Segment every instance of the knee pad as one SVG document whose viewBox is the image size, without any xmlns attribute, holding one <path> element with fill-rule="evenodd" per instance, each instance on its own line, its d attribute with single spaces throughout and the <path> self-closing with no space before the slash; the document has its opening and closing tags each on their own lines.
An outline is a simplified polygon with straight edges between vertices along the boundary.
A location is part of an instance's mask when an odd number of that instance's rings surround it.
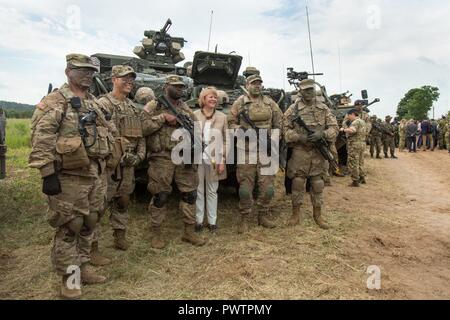
<svg viewBox="0 0 450 320">
<path fill-rule="evenodd" d="M 159 193 L 154 196 L 153 203 L 156 208 L 160 209 L 164 207 L 168 201 L 169 195 L 170 194 L 166 192 L 162 192 L 160 193 Z"/>
<path fill-rule="evenodd" d="M 305 186 L 305 179 L 297 177 L 298 178 L 294 178 L 292 182 L 292 190 L 298 192 L 304 190 Z"/>
<path fill-rule="evenodd" d="M 315 177 L 311 179 L 311 186 L 312 192 L 317 193 L 322 193 L 324 189 L 324 182 L 322 178 L 320 177 Z"/>
<path fill-rule="evenodd" d="M 84 217 L 84 222 L 83 229 L 87 229 L 88 230 L 93 231 L 98 221 L 98 216 L 99 216 L 98 212 L 93 211 L 95 212 L 90 212 L 90 214 L 89 215 Z"/>
<path fill-rule="evenodd" d="M 248 187 L 246 186 L 241 185 L 239 188 L 239 198 L 242 199 L 249 199 L 253 196 L 252 195 Z"/>
<path fill-rule="evenodd" d="M 190 192 L 184 193 L 182 193 L 182 201 L 191 205 L 195 204 L 195 203 L 197 199 L 197 191 L 195 190 Z"/>
<path fill-rule="evenodd" d="M 274 199 L 273 198 L 275 194 L 275 191 L 274 186 L 268 186 L 265 190 L 264 194 L 264 198 L 268 200 Z"/>
<path fill-rule="evenodd" d="M 129 204 L 130 198 L 129 194 L 115 199 L 115 203 L 116 207 L 119 212 L 126 212 L 127 209 Z"/>
<path fill-rule="evenodd" d="M 84 221 L 83 217 L 76 217 L 73 219 L 65 225 L 67 227 L 70 236 L 74 236 L 79 234 L 83 226 Z"/>
</svg>

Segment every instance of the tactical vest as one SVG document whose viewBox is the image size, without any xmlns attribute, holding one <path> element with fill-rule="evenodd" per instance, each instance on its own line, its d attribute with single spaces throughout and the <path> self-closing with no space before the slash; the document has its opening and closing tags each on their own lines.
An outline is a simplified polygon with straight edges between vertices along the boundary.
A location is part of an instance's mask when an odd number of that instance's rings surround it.
<svg viewBox="0 0 450 320">
<path fill-rule="evenodd" d="M 171 126 L 166 123 L 164 123 L 160 129 L 151 135 L 147 137 L 146 141 L 147 149 L 152 154 L 157 154 L 163 152 L 171 152 L 179 143 L 179 141 L 172 141 L 171 138 L 173 132 L 178 129 L 181 129 L 181 126 Z M 155 108 L 151 115 L 152 118 L 168 112 L 169 111 L 164 108 L 157 102 L 153 100 L 154 108 Z M 182 108 L 180 108 L 179 111 L 186 114 L 191 118 L 191 114 L 190 114 Z"/>
<path fill-rule="evenodd" d="M 64 86 L 57 91 L 65 100 L 64 110 L 60 124 L 56 144 L 56 149 L 57 155 L 61 162 L 62 169 L 71 170 L 78 169 L 89 166 L 90 159 L 105 159 L 110 153 L 113 145 L 114 139 L 105 123 L 99 119 L 103 116 L 93 96 L 89 95 L 87 99 L 81 99 L 81 106 L 78 110 L 72 106 L 71 99 L 74 97 L 68 86 Z M 95 122 L 87 123 L 83 127 L 80 120 L 91 112 L 96 114 Z"/>
<path fill-rule="evenodd" d="M 257 101 L 252 101 L 248 99 L 244 98 L 240 107 L 239 108 L 239 123 L 243 128 L 248 129 L 252 128 L 250 124 L 245 121 L 241 113 L 246 113 L 251 121 L 254 123 L 257 128 L 264 129 L 272 129 L 272 116 L 273 118 L 272 101 L 267 97 L 263 96 L 262 99 L 258 99 Z"/>
<path fill-rule="evenodd" d="M 326 130 L 327 112 L 327 108 L 324 104 L 323 107 L 315 105 L 311 106 L 307 106 L 298 100 L 295 105 L 294 111 L 294 115 L 298 114 L 303 120 L 307 126 L 309 128 L 314 131 L 318 130 Z M 303 128 L 299 128 L 302 130 L 302 133 L 306 133 Z"/>
<path fill-rule="evenodd" d="M 114 99 L 109 94 L 104 97 L 114 106 L 113 116 L 112 120 L 113 120 L 118 130 L 121 137 L 130 138 L 143 138 L 142 125 L 139 116 L 139 112 L 135 108 L 130 100 L 128 99 L 124 102 L 120 102 Z"/>
</svg>

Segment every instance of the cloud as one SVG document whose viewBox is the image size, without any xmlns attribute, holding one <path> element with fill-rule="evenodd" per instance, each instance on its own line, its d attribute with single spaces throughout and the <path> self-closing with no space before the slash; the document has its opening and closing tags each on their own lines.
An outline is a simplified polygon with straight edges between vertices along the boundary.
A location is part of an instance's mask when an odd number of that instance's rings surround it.
<svg viewBox="0 0 450 320">
<path fill-rule="evenodd" d="M 210 15 L 214 9 L 211 51 L 217 43 L 220 53 L 234 51 L 243 56 L 243 67 L 251 64 L 261 69 L 266 86 L 289 88 L 285 76 L 287 67 L 293 67 L 300 71 L 311 71 L 305 2 L 292 0 L 204 1 L 128 1 L 126 7 L 106 1 L 65 1 L 48 0 L 42 1 L 22 1 L 2 0 L 0 7 L 0 63 L 2 67 L 0 74 L 0 99 L 31 103 L 36 103 L 44 95 L 49 81 L 59 86 L 64 80 L 65 55 L 70 52 L 95 53 L 99 52 L 133 56 L 131 50 L 141 40 L 145 29 L 159 29 L 169 17 L 174 21 L 170 33 L 175 36 L 182 36 L 188 41 L 184 50 L 187 60 L 191 60 L 195 51 L 207 49 Z M 325 73 L 319 80 L 327 86 L 329 92 L 352 91 L 357 98 L 361 89 L 367 89 L 372 98 L 378 97 L 383 101 L 373 109 L 380 116 L 395 113 L 397 103 L 409 89 L 429 84 L 441 87 L 441 99 L 436 105 L 437 115 L 446 112 L 450 107 L 448 54 L 450 50 L 448 17 L 450 13 L 450 5 L 436 0 L 427 1 L 347 0 L 308 0 L 316 71 Z M 339 73 L 339 50 L 342 74 Z"/>
</svg>

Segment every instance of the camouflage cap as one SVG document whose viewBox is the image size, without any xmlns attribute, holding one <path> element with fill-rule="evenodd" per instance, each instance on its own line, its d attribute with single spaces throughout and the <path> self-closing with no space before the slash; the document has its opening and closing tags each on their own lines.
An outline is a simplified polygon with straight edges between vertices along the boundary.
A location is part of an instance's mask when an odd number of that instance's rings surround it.
<svg viewBox="0 0 450 320">
<path fill-rule="evenodd" d="M 389 115 L 385 117 L 386 120 L 390 120 L 393 118 Z"/>
<path fill-rule="evenodd" d="M 184 85 L 185 87 L 185 83 L 183 81 L 182 77 L 181 77 L 177 75 L 170 75 L 166 77 L 166 84 L 173 85 Z"/>
<path fill-rule="evenodd" d="M 119 78 L 124 77 L 130 74 L 132 74 L 136 79 L 136 74 L 134 70 L 131 66 L 121 65 L 116 65 L 112 67 L 112 69 L 111 76 L 114 77 Z"/>
<path fill-rule="evenodd" d="M 248 77 L 252 75 L 260 75 L 260 71 L 256 68 L 251 66 L 250 66 L 246 67 L 246 68 L 243 73 L 245 77 Z"/>
<path fill-rule="evenodd" d="M 311 79 L 304 79 L 306 80 L 302 80 L 299 84 L 299 88 L 302 90 L 305 90 L 311 88 L 315 88 L 315 81 Z"/>
<path fill-rule="evenodd" d="M 260 81 L 263 82 L 263 81 L 260 75 L 254 74 L 256 75 L 252 75 L 247 78 L 247 83 L 250 84 L 256 81 Z"/>
<path fill-rule="evenodd" d="M 155 100 L 155 96 L 154 92 L 151 88 L 147 87 L 142 87 L 138 89 L 135 94 L 135 99 L 137 103 L 142 104 L 147 104 L 149 101 L 154 100 Z"/>
<path fill-rule="evenodd" d="M 99 71 L 99 67 L 91 57 L 81 54 L 74 53 L 66 55 L 67 68 L 89 68 L 93 69 L 98 72 Z"/>
</svg>

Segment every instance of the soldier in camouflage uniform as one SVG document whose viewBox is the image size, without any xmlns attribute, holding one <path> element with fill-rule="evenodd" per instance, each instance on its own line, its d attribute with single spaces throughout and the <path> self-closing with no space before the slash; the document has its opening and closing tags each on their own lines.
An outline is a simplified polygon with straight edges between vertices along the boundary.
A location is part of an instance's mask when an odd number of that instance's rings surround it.
<svg viewBox="0 0 450 320">
<path fill-rule="evenodd" d="M 149 206 L 152 221 L 153 233 L 151 244 L 152 248 L 163 249 L 166 245 L 162 232 L 161 227 L 167 212 L 167 205 L 172 189 L 172 184 L 174 180 L 181 193 L 179 208 L 182 213 L 185 226 L 182 240 L 197 246 L 203 246 L 207 241 L 195 233 L 195 216 L 198 181 L 197 166 L 185 164 L 176 165 L 172 161 L 171 156 L 172 150 L 179 142 L 171 140 L 171 135 L 176 129 L 180 129 L 175 116 L 171 114 L 158 101 L 151 101 L 144 109 L 141 115 L 144 136 L 146 140 L 149 165 L 148 174 L 149 178 L 148 189 L 153 196 Z M 185 85 L 182 78 L 175 75 L 167 76 L 165 88 L 165 96 L 179 111 L 197 122 L 197 120 L 191 109 L 181 99 L 184 94 Z"/>
<path fill-rule="evenodd" d="M 406 131 L 407 121 L 406 119 L 402 119 L 398 127 L 399 133 L 399 150 L 400 152 L 404 151 L 404 150 L 406 146 Z"/>
<path fill-rule="evenodd" d="M 382 124 L 381 119 L 377 119 L 377 118 L 374 114 L 371 118 L 371 121 L 374 125 L 375 123 L 379 124 L 377 126 L 373 125 L 371 129 L 369 139 L 370 137 L 370 152 L 371 158 L 373 158 L 376 152 L 376 158 L 378 159 L 382 159 L 380 155 L 381 154 L 382 144 L 382 131 L 381 131 L 377 128 L 382 126 Z"/>
<path fill-rule="evenodd" d="M 51 256 L 54 268 L 62 278 L 61 295 L 65 298 L 77 298 L 81 296 L 81 287 L 68 285 L 70 266 L 81 267 L 81 281 L 85 284 L 103 283 L 106 278 L 95 273 L 89 265 L 93 232 L 98 219 L 99 212 L 104 205 L 105 191 L 102 187 L 101 176 L 107 167 L 105 159 L 109 156 L 114 141 L 103 113 L 100 109 L 96 99 L 88 91 L 93 79 L 94 72 L 98 70 L 90 58 L 80 54 L 70 54 L 66 56 L 67 63 L 66 74 L 69 82 L 46 97 L 38 104 L 32 118 L 32 150 L 29 157 L 30 166 L 39 169 L 43 180 L 43 191 L 48 197 L 49 210 L 48 221 L 51 226 L 56 229 Z"/>
<path fill-rule="evenodd" d="M 359 117 L 360 119 L 364 121 L 365 125 L 365 137 L 364 141 L 368 141 L 369 135 L 371 131 L 372 127 L 371 119 L 369 115 L 364 109 L 365 104 L 363 100 L 357 100 L 354 105 L 356 110 L 358 111 Z"/>
<path fill-rule="evenodd" d="M 361 183 L 366 185 L 364 166 L 364 154 L 366 147 L 366 125 L 364 121 L 359 118 L 359 114 L 357 109 L 352 109 L 347 114 L 348 118 L 351 122 L 351 125 L 347 128 L 341 128 L 341 131 L 345 133 L 347 137 L 348 163 L 348 167 L 353 181 L 350 186 L 355 187 L 359 187 Z"/>
<path fill-rule="evenodd" d="M 110 223 L 113 230 L 114 242 L 115 249 L 123 250 L 127 250 L 129 246 L 126 236 L 127 221 L 129 217 L 128 212 L 130 197 L 134 190 L 135 185 L 134 176 L 134 170 L 137 165 L 145 160 L 145 139 L 143 138 L 142 127 L 140 119 L 140 112 L 127 97 L 133 88 L 136 74 L 130 66 L 116 65 L 112 69 L 112 73 L 113 91 L 100 98 L 99 102 L 103 109 L 107 110 L 111 116 L 111 120 L 116 128 L 114 135 L 116 139 L 116 143 L 120 140 L 121 158 L 119 163 L 108 164 L 107 182 L 108 188 L 107 199 L 110 206 Z"/>
<path fill-rule="evenodd" d="M 447 129 L 447 119 L 445 116 L 441 116 L 443 117 L 438 121 L 438 131 L 439 129 L 438 138 L 438 146 L 439 150 L 441 150 L 445 149 L 445 137 Z"/>
<path fill-rule="evenodd" d="M 297 99 L 295 103 L 291 105 L 284 115 L 283 120 L 283 134 L 285 141 L 289 147 L 293 148 L 293 153 L 291 158 L 288 162 L 286 176 L 292 180 L 292 215 L 289 221 L 289 225 L 294 226 L 301 223 L 301 209 L 307 179 L 311 179 L 311 189 L 310 193 L 313 206 L 313 216 L 316 223 L 323 229 L 329 228 L 321 216 L 323 203 L 323 196 L 324 182 L 322 178 L 323 171 L 328 169 L 328 163 L 318 151 L 314 148 L 313 143 L 323 138 L 330 143 L 335 140 L 338 132 L 338 126 L 336 118 L 334 117 L 327 106 L 317 101 L 315 91 L 315 81 L 308 79 L 300 82 L 300 86 L 301 98 Z M 297 122 L 293 122 L 292 117 L 300 116 L 306 124 L 315 133 L 308 135 L 304 129 L 299 126 Z"/>
<path fill-rule="evenodd" d="M 390 116 L 386 116 L 385 121 L 383 124 L 384 131 L 382 137 L 383 145 L 383 149 L 385 157 L 385 158 L 389 158 L 388 155 L 388 149 L 390 150 L 390 154 L 392 159 L 398 159 L 395 155 L 395 130 L 394 125 L 391 124 L 392 117 Z"/>
<path fill-rule="evenodd" d="M 154 92 L 151 88 L 147 87 L 142 87 L 138 89 L 135 94 L 135 102 L 141 106 L 143 107 L 149 103 L 151 101 L 156 99 Z"/>
<path fill-rule="evenodd" d="M 262 95 L 262 80 L 261 76 L 256 74 L 248 77 L 246 87 L 248 91 L 248 95 L 243 95 L 236 100 L 231 108 L 228 121 L 230 129 L 241 129 L 245 131 L 252 128 L 249 120 L 259 129 L 267 129 L 269 139 L 271 135 L 271 130 L 276 129 L 281 131 L 282 123 L 282 112 L 277 104 L 270 97 Z M 260 164 L 259 152 L 257 158 L 257 164 L 237 164 L 237 179 L 239 183 L 239 199 L 240 218 L 238 228 L 238 233 L 243 235 L 248 229 L 248 224 L 247 219 L 252 210 L 253 204 L 253 192 L 256 182 L 258 183 L 258 195 L 257 202 L 258 220 L 259 224 L 265 228 L 274 228 L 275 224 L 268 218 L 270 204 L 275 192 L 274 187 L 274 183 L 275 175 L 261 175 L 261 169 L 267 166 Z M 241 152 L 245 152 L 247 160 L 250 153 L 248 145 L 242 147 L 238 146 Z M 245 119 L 243 114 L 248 115 L 248 120 Z"/>
</svg>

